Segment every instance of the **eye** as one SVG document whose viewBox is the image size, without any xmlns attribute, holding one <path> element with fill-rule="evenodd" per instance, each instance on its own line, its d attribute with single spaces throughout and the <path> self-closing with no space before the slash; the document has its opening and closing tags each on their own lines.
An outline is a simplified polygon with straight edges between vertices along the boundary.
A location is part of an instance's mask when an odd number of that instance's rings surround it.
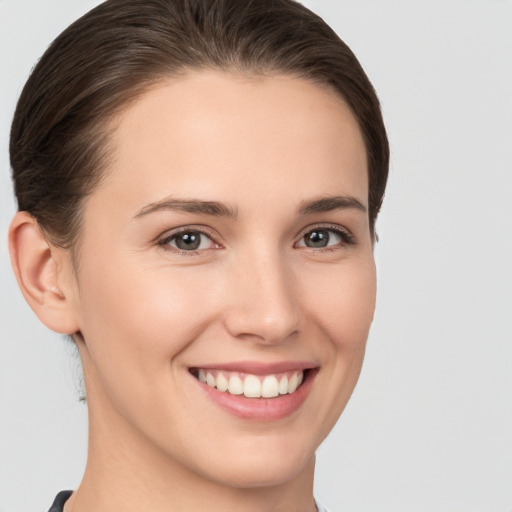
<svg viewBox="0 0 512 512">
<path fill-rule="evenodd" d="M 353 244 L 355 243 L 354 238 L 349 232 L 339 228 L 318 227 L 313 229 L 312 229 L 305 233 L 296 245 L 299 247 L 306 247 L 316 249 L 320 249 Z"/>
<path fill-rule="evenodd" d="M 172 234 L 159 241 L 158 244 L 164 247 L 171 247 L 183 252 L 195 252 L 214 248 L 217 246 L 210 236 L 200 230 L 194 229 L 186 229 Z"/>
</svg>

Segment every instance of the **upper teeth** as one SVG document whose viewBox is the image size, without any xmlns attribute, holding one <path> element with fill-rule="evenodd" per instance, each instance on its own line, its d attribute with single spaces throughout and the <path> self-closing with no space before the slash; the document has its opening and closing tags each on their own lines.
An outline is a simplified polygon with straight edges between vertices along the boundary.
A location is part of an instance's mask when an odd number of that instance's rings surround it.
<svg viewBox="0 0 512 512">
<path fill-rule="evenodd" d="M 198 374 L 199 380 L 211 387 L 216 388 L 220 391 L 225 391 L 235 395 L 242 395 L 252 398 L 270 398 L 294 392 L 302 382 L 304 374 L 302 370 L 292 372 L 262 376 L 223 371 L 199 369 Z"/>
</svg>

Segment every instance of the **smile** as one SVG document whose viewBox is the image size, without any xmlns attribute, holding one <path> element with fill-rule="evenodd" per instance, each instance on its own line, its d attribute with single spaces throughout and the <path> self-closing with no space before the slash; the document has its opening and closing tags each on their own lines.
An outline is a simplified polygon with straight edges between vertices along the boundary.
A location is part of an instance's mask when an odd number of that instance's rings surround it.
<svg viewBox="0 0 512 512">
<path fill-rule="evenodd" d="M 222 392 L 226 392 L 232 395 L 243 395 L 248 398 L 273 398 L 283 395 L 294 393 L 304 380 L 304 371 L 300 370 L 266 375 L 257 375 L 228 371 L 199 369 L 192 373 L 203 383 Z"/>
<path fill-rule="evenodd" d="M 285 363 L 269 365 L 254 363 L 234 363 L 215 368 L 201 367 L 189 368 L 189 371 L 207 397 L 227 412 L 245 420 L 258 421 L 273 421 L 285 418 L 298 411 L 307 399 L 319 369 L 316 365 L 307 363 Z"/>
</svg>

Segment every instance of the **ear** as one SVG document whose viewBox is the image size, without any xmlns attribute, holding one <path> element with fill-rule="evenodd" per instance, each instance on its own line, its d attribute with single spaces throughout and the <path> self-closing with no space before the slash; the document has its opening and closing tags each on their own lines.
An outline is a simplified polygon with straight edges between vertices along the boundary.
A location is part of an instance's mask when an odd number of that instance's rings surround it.
<svg viewBox="0 0 512 512">
<path fill-rule="evenodd" d="M 27 302 L 42 322 L 53 331 L 64 334 L 72 334 L 78 331 L 78 327 L 73 307 L 73 292 L 76 287 L 73 282 L 74 278 L 69 251 L 55 247 L 48 241 L 35 218 L 26 212 L 18 212 L 11 223 L 9 231 L 9 246 L 11 261 L 19 286 Z"/>
</svg>

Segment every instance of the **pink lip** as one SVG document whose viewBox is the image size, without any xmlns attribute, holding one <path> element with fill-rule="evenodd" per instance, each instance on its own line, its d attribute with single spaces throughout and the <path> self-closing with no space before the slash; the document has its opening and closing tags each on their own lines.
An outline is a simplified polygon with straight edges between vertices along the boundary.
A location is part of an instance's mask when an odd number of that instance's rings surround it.
<svg viewBox="0 0 512 512">
<path fill-rule="evenodd" d="M 197 384 L 209 398 L 224 410 L 239 418 L 254 421 L 270 421 L 282 419 L 290 415 L 299 409 L 308 396 L 318 369 L 312 367 L 311 363 L 292 363 L 264 364 L 248 362 L 247 363 L 225 364 L 218 366 L 200 366 L 200 368 L 233 371 L 258 375 L 269 374 L 302 369 L 309 369 L 306 378 L 299 388 L 292 394 L 281 395 L 274 398 L 248 398 L 242 395 L 233 395 L 227 392 L 222 392 L 195 379 Z"/>
<path fill-rule="evenodd" d="M 200 368 L 206 370 L 210 369 L 215 370 L 222 370 L 258 375 L 266 375 L 291 371 L 312 369 L 318 366 L 315 363 L 303 361 L 285 361 L 273 363 L 266 363 L 250 361 L 241 361 L 239 362 L 226 363 L 210 365 L 197 365 L 196 368 Z"/>
</svg>

